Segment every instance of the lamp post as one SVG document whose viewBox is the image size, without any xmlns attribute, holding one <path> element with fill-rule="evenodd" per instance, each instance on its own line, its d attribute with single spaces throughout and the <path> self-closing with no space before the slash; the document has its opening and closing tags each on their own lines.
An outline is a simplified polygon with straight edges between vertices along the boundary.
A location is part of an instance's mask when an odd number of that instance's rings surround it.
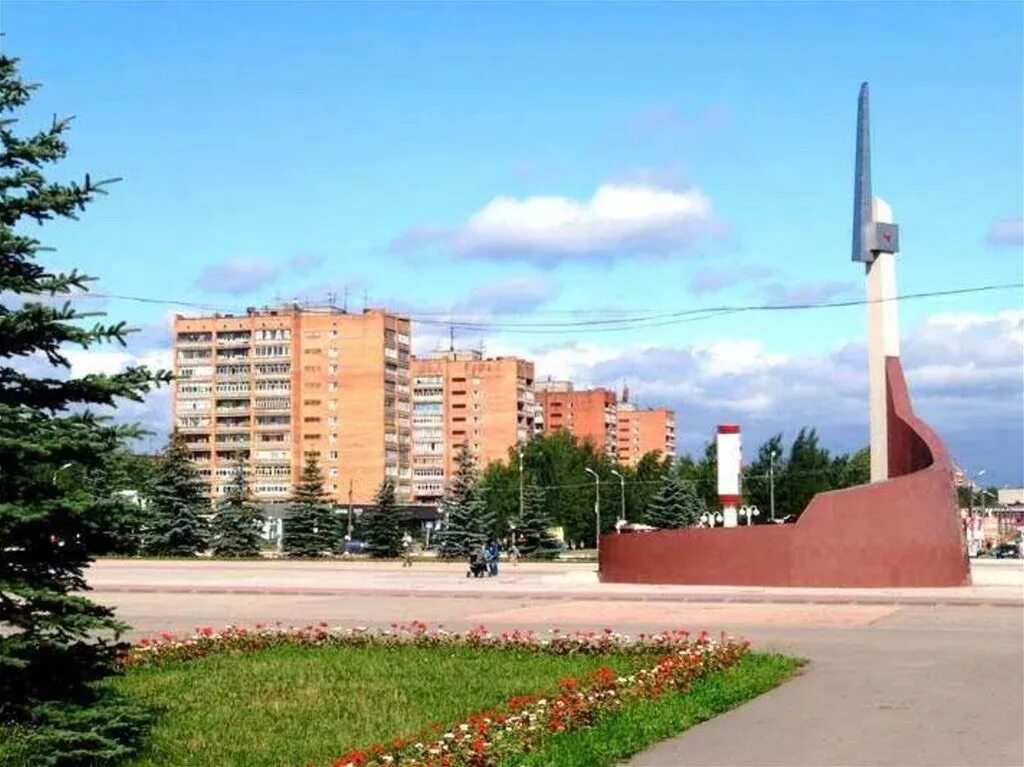
<svg viewBox="0 0 1024 767">
<path fill-rule="evenodd" d="M 612 469 L 610 473 L 618 477 L 620 481 L 620 497 L 621 501 L 619 518 L 616 527 L 616 532 L 621 534 L 621 526 L 625 523 L 626 517 L 625 483 L 625 478 L 621 473 L 614 469 Z"/>
<path fill-rule="evenodd" d="M 600 564 L 600 478 L 596 471 L 586 466 L 584 470 L 595 478 L 595 504 L 594 508 L 595 516 L 595 542 L 598 555 L 598 560 Z"/>
<path fill-rule="evenodd" d="M 524 510 L 524 453 L 522 443 L 517 444 L 518 460 L 519 482 L 519 520 L 522 522 Z"/>
<path fill-rule="evenodd" d="M 775 507 L 774 484 L 774 461 L 776 456 L 776 452 L 773 448 L 770 453 L 769 477 L 770 483 L 770 518 L 773 523 L 775 520 Z"/>
</svg>

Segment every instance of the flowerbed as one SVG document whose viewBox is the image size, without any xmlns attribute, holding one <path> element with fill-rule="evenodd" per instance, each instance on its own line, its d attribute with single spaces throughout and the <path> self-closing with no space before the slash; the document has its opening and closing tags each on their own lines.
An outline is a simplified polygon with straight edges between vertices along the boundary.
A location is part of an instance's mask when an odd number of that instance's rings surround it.
<svg viewBox="0 0 1024 767">
<path fill-rule="evenodd" d="M 630 674 L 619 674 L 605 666 L 582 678 L 565 678 L 551 694 L 512 697 L 503 706 L 478 713 L 447 727 L 436 725 L 423 732 L 354 750 L 331 760 L 332 767 L 492 767 L 513 756 L 537 749 L 549 735 L 584 729 L 608 717 L 631 703 L 654 700 L 673 692 L 686 691 L 694 681 L 734 665 L 748 653 L 748 645 L 722 637 L 716 640 L 703 633 L 693 638 L 685 630 L 631 637 L 610 631 L 564 633 L 554 629 L 545 634 L 517 631 L 493 634 L 482 627 L 460 633 L 428 628 L 425 624 L 416 622 L 384 630 L 332 629 L 324 624 L 297 629 L 276 626 L 247 629 L 231 627 L 218 632 L 206 627 L 185 638 L 167 634 L 135 644 L 121 659 L 128 669 L 202 658 L 218 653 L 250 653 L 279 646 L 356 648 L 361 647 L 462 647 L 564 655 L 638 654 L 642 667 Z"/>
<path fill-rule="evenodd" d="M 559 682 L 559 691 L 550 697 L 528 696 L 510 699 L 504 708 L 479 713 L 441 732 L 432 731 L 411 739 L 397 739 L 388 746 L 376 744 L 367 749 L 357 749 L 341 756 L 332 763 L 333 767 L 492 767 L 512 755 L 526 753 L 536 748 L 549 733 L 565 732 L 587 727 L 632 702 L 659 698 L 668 693 L 687 691 L 692 683 L 710 673 L 726 669 L 738 662 L 748 652 L 748 645 L 727 640 L 715 641 L 703 635 L 696 640 L 674 648 L 654 665 L 626 676 L 619 676 L 604 666 L 586 680 L 567 678 Z"/>
<path fill-rule="evenodd" d="M 165 632 L 132 645 L 121 657 L 122 666 L 131 668 L 167 662 L 192 660 L 223 652 L 249 653 L 281 645 L 319 647 L 402 646 L 466 646 L 480 649 L 513 650 L 562 655 L 576 654 L 599 655 L 611 652 L 645 654 L 686 648 L 696 643 L 706 643 L 710 640 L 705 632 L 694 640 L 688 631 L 675 631 L 629 636 L 606 629 L 600 632 L 563 632 L 555 628 L 544 634 L 528 631 L 491 633 L 483 625 L 464 632 L 447 632 L 442 625 L 432 630 L 423 622 L 414 621 L 408 624 L 392 624 L 389 629 L 373 630 L 362 627 L 346 628 L 330 628 L 327 622 L 300 628 L 258 624 L 252 629 L 230 626 L 219 631 L 209 627 L 197 627 L 193 635 L 179 636 Z"/>
</svg>

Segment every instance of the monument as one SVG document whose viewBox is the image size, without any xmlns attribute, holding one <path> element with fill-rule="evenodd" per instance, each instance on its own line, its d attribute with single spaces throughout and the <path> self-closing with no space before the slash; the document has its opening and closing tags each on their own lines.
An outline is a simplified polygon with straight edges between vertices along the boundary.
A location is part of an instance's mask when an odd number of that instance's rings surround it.
<svg viewBox="0 0 1024 767">
<path fill-rule="evenodd" d="M 600 549 L 600 576 L 605 582 L 681 583 L 713 585 L 872 587 L 957 586 L 970 584 L 970 573 L 956 499 L 951 459 L 938 435 L 914 414 L 900 359 L 895 259 L 899 248 L 899 233 L 888 204 L 872 195 L 870 148 L 869 87 L 863 83 L 858 100 L 854 180 L 852 260 L 864 264 L 868 322 L 868 414 L 871 462 L 870 484 L 817 494 L 793 525 L 749 525 L 731 525 L 602 537 Z M 723 494 L 723 511 L 735 516 L 740 497 L 738 492 Z M 735 430 L 735 454 L 739 456 L 739 429 Z"/>
</svg>

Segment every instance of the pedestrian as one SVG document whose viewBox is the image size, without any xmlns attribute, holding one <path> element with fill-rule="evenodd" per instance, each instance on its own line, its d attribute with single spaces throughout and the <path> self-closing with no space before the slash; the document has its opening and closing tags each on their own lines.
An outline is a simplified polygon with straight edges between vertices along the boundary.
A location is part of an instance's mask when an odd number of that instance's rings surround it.
<svg viewBox="0 0 1024 767">
<path fill-rule="evenodd" d="M 500 547 L 496 540 L 492 538 L 488 543 L 485 549 L 485 557 L 488 567 L 488 575 L 493 577 L 498 575 L 498 562 L 500 554 Z"/>
<path fill-rule="evenodd" d="M 413 540 L 410 534 L 407 531 L 402 538 L 402 545 L 403 567 L 412 567 L 412 548 Z"/>
<path fill-rule="evenodd" d="M 516 544 L 513 542 L 509 551 L 509 559 L 512 566 L 517 566 L 518 562 L 520 558 L 520 552 Z"/>
</svg>

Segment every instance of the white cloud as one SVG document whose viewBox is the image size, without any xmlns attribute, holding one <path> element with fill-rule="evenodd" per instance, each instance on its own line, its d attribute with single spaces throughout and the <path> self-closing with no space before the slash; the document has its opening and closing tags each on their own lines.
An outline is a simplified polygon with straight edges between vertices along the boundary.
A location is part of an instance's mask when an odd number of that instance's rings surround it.
<svg viewBox="0 0 1024 767">
<path fill-rule="evenodd" d="M 407 232 L 392 245 L 397 249 L 413 249 L 432 243 L 447 244 L 458 254 L 470 257 L 531 260 L 542 264 L 563 260 L 661 254 L 693 249 L 704 236 L 720 232 L 721 224 L 715 220 L 710 199 L 697 187 L 681 191 L 638 184 L 606 184 L 599 187 L 589 200 L 579 200 L 561 196 L 495 197 L 457 229 L 448 231 L 434 227 L 421 227 Z"/>
<path fill-rule="evenodd" d="M 994 219 L 991 223 L 984 241 L 991 247 L 1020 249 L 1024 244 L 1024 216 L 1019 215 Z"/>
<path fill-rule="evenodd" d="M 779 430 L 791 436 L 803 425 L 817 426 L 827 444 L 837 449 L 854 450 L 867 441 L 867 398 L 866 351 L 862 342 L 848 343 L 822 354 L 779 354 L 768 349 L 758 340 L 734 337 L 713 343 L 670 346 L 619 347 L 598 343 L 564 345 L 536 350 L 512 347 L 502 350 L 535 359 L 537 377 L 568 378 L 581 385 L 617 388 L 627 381 L 635 400 L 644 405 L 673 407 L 676 411 L 682 449 L 693 452 L 712 436 L 715 423 L 739 421 L 752 444 Z M 1020 483 L 1024 446 L 1024 311 L 985 314 L 936 314 L 904 332 L 903 362 L 916 411 L 942 435 L 957 461 L 985 467 L 1003 482 Z"/>
</svg>

